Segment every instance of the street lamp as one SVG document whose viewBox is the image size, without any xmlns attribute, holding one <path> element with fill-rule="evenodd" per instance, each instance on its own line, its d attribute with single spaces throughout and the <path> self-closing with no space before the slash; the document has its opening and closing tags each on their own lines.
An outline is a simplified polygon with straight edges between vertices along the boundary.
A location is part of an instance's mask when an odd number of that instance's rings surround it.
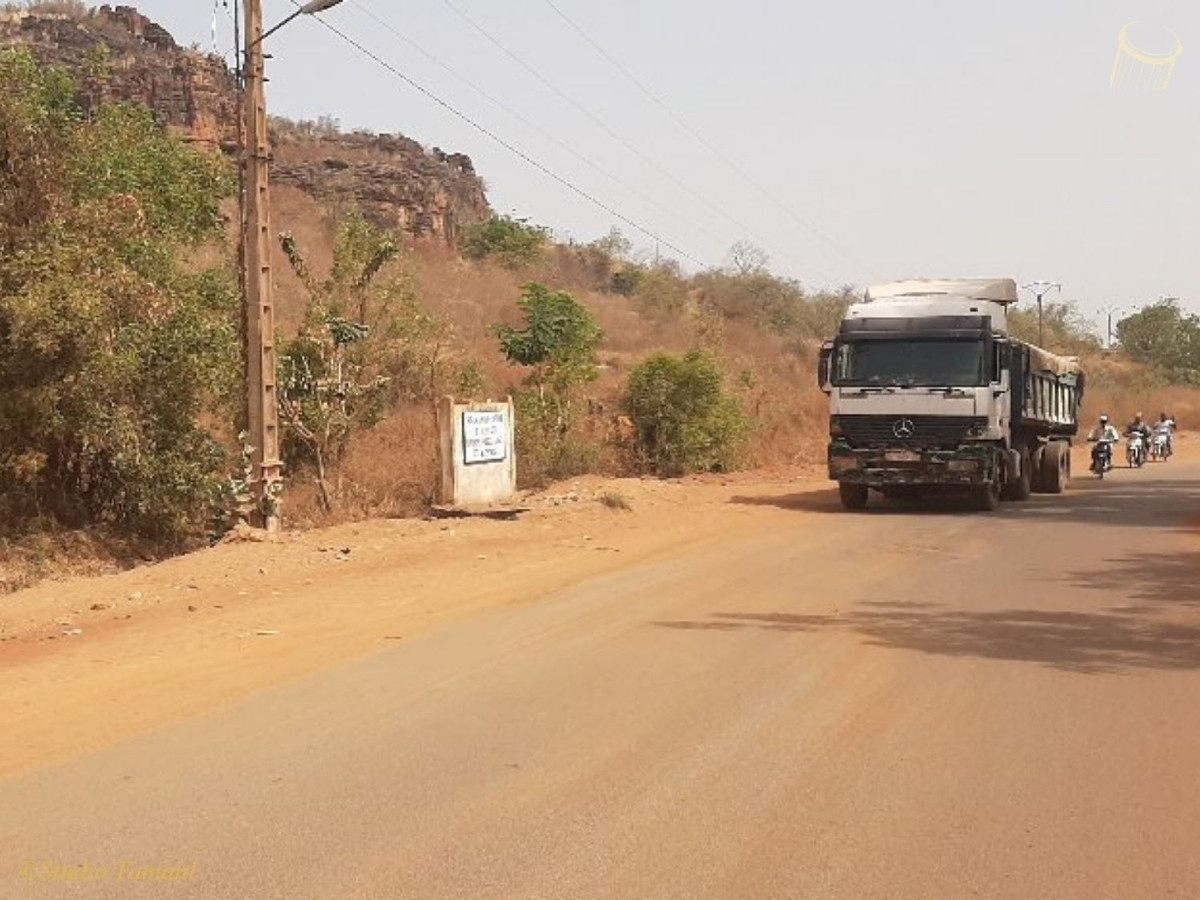
<svg viewBox="0 0 1200 900">
<path fill-rule="evenodd" d="M 313 15 L 327 10 L 340 4 L 344 0 L 313 0 L 304 4 L 280 22 L 260 35 L 253 43 L 258 44 L 297 18 L 302 15 Z"/>
<path fill-rule="evenodd" d="M 1043 308 L 1043 296 L 1052 289 L 1056 289 L 1061 292 L 1061 284 L 1047 281 L 1037 281 L 1020 286 L 1024 290 L 1029 290 L 1035 294 L 1038 308 L 1038 346 L 1044 348 Z"/>
<path fill-rule="evenodd" d="M 270 532 L 280 530 L 279 495 L 282 487 L 276 375 L 275 326 L 271 271 L 272 237 L 270 225 L 268 179 L 269 149 L 265 100 L 263 40 L 301 15 L 313 15 L 338 5 L 343 0 L 310 0 L 277 25 L 264 32 L 261 0 L 245 0 L 245 43 L 242 69 L 241 160 L 243 177 L 242 204 L 242 271 L 246 305 L 246 368 L 248 432 L 253 451 L 251 480 L 255 506 L 255 523 Z"/>
</svg>

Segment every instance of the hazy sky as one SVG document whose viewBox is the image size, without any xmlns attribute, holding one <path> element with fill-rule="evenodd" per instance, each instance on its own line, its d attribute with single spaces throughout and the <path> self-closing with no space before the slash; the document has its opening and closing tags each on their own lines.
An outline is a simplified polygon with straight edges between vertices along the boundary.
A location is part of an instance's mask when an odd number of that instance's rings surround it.
<svg viewBox="0 0 1200 900">
<path fill-rule="evenodd" d="M 323 17 L 450 104 L 607 205 L 708 265 L 722 264 L 732 243 L 746 239 L 764 248 L 776 270 L 815 286 L 919 276 L 997 275 L 1060 281 L 1085 312 L 1178 294 L 1200 310 L 1200 4 L 1178 0 L 1083 0 L 784 2 L 777 0 L 551 0 L 704 141 L 699 142 L 573 31 L 546 0 L 347 0 Z M 299 19 L 269 40 L 270 111 L 294 118 L 336 117 L 344 126 L 405 133 L 427 145 L 469 154 L 487 183 L 493 207 L 549 225 L 561 236 L 590 241 L 616 224 L 642 248 L 655 244 L 479 133 L 313 20 Z M 1132 21 L 1174 30 L 1185 48 L 1166 90 L 1109 89 L 1122 25 Z M 139 7 L 185 43 L 211 48 L 212 0 L 142 0 Z M 455 13 L 455 6 L 542 75 L 541 81 Z M 231 15 L 218 0 L 218 48 L 232 48 Z M 264 0 L 267 22 L 276 22 L 294 8 L 290 0 Z M 463 79 L 479 86 L 508 110 L 487 100 Z"/>
</svg>

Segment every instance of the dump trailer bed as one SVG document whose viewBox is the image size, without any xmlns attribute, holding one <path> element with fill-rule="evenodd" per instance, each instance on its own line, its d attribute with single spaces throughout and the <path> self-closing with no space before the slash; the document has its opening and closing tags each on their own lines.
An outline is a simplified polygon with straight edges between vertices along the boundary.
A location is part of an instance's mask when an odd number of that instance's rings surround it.
<svg viewBox="0 0 1200 900">
<path fill-rule="evenodd" d="M 1078 431 L 1078 416 L 1084 384 L 1084 377 L 1077 358 L 1059 356 L 1023 342 L 1013 342 L 1011 346 L 1012 398 L 1012 427 L 1040 437 L 1074 437 Z"/>
</svg>

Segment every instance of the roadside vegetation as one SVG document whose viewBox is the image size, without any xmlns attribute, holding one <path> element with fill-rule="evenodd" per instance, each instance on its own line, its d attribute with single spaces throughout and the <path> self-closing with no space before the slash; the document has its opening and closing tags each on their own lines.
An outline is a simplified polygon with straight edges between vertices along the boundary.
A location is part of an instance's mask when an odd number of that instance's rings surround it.
<svg viewBox="0 0 1200 900">
<path fill-rule="evenodd" d="M 232 193 L 234 181 L 226 161 L 165 136 L 144 108 L 112 103 L 85 120 L 76 109 L 76 84 L 64 74 L 40 68 L 24 51 L 0 52 L 0 124 L 5 164 L 0 170 L 0 531 L 8 538 L 32 531 L 100 526 L 167 547 L 181 545 L 203 524 L 211 483 L 224 469 L 224 453 L 207 422 L 227 420 L 238 377 L 238 303 L 233 262 L 225 253 L 212 254 L 210 264 L 197 263 L 204 250 L 222 245 L 224 225 L 219 204 Z"/>
<path fill-rule="evenodd" d="M 275 222 L 285 230 L 278 245 L 279 377 L 286 483 L 284 515 L 298 527 L 361 517 L 418 515 L 431 504 L 437 487 L 435 404 L 442 394 L 482 400 L 512 396 L 518 408 L 518 459 L 524 488 L 587 473 L 673 476 L 820 461 L 826 426 L 825 401 L 813 382 L 817 350 L 856 295 L 852 286 L 820 291 L 772 273 L 765 253 L 738 243 L 723 267 L 689 275 L 672 262 L 647 259 L 617 230 L 590 243 L 555 244 L 546 227 L 501 215 L 465 228 L 459 247 L 423 244 L 380 228 L 351 206 L 327 206 L 286 188 L 275 194 Z M 85 117 L 76 108 L 81 85 L 62 72 L 42 68 L 23 51 L 0 50 L 0 122 L 6 165 L 0 168 L 0 591 L 56 569 L 55 541 L 68 556 L 84 546 L 126 562 L 199 545 L 231 527 L 245 511 L 248 449 L 241 431 L 241 318 L 233 234 L 235 174 L 230 159 L 167 136 L 140 107 L 108 103 Z M 1050 349 L 1084 356 L 1091 378 L 1088 407 L 1121 415 L 1166 396 L 1185 427 L 1200 409 L 1190 386 L 1200 383 L 1200 321 L 1160 302 L 1120 322 L 1121 352 L 1107 352 L 1069 304 L 1048 304 L 1044 324 Z M 1036 339 L 1036 314 L 1020 309 L 1013 322 L 1021 337 Z M 322 119 L 314 134 L 337 127 Z"/>
</svg>

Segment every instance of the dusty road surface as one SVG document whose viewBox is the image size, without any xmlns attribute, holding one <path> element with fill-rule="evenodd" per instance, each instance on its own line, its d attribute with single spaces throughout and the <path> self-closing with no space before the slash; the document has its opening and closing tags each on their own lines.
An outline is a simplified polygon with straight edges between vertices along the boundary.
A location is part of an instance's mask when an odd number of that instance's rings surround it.
<svg viewBox="0 0 1200 900">
<path fill-rule="evenodd" d="M 985 514 L 895 505 L 844 515 L 828 489 L 722 487 L 716 501 L 667 511 L 693 521 L 693 537 L 553 586 L 530 560 L 516 567 L 462 565 L 454 591 L 513 591 L 507 603 L 473 605 L 391 643 L 379 637 L 370 652 L 294 674 L 159 727 L 89 737 L 96 748 L 0 779 L 0 897 L 391 898 L 1022 898 L 1191 898 L 1200 896 L 1200 552 L 1200 464 L 1181 459 L 1097 483 L 1080 478 L 1071 493 Z M 123 722 L 120 697 L 102 702 L 71 654 L 104 655 L 95 680 L 119 663 L 150 678 L 168 672 L 190 703 L 208 682 L 235 684 L 218 635 L 188 618 L 188 628 L 216 664 L 181 673 L 159 643 L 139 657 L 121 641 L 167 636 L 161 623 L 57 650 L 48 662 L 23 643 L 1 673 L 23 705 L 3 707 L 21 747 L 45 747 L 47 711 L 28 699 L 30 671 L 43 680 L 45 704 L 83 722 L 80 698 Z M 346 592 L 345 602 L 376 626 L 391 595 L 354 607 L 361 592 L 394 590 L 384 573 L 367 568 Z M 319 656 L 330 655 L 302 616 L 296 624 Z M 325 603 L 317 585 L 289 602 Z M 149 691 L 138 698 L 150 715 L 164 704 Z M 576 550 L 555 544 L 545 539 L 566 566 Z M 358 647 L 347 624 L 336 646 Z M 250 671 L 271 658 L 246 655 Z"/>
</svg>

